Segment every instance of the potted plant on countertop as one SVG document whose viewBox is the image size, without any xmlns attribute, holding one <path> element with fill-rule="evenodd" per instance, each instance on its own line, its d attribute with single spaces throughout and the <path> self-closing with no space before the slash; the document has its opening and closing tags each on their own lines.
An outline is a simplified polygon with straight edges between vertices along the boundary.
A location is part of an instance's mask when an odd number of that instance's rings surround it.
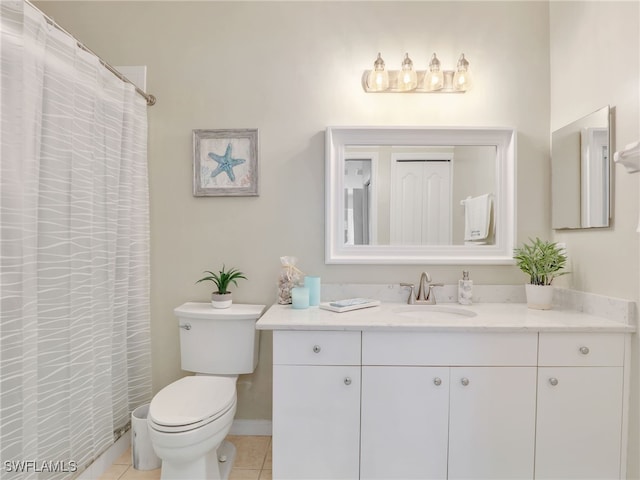
<svg viewBox="0 0 640 480">
<path fill-rule="evenodd" d="M 208 275 L 195 282 L 212 281 L 218 289 L 211 293 L 211 301 L 214 308 L 229 308 L 232 304 L 232 294 L 228 288 L 231 282 L 232 283 L 237 286 L 237 279 L 246 279 L 243 273 L 234 268 L 225 271 L 225 266 L 223 265 L 222 269 L 217 273 L 210 271 L 205 271 Z"/>
<path fill-rule="evenodd" d="M 557 277 L 570 272 L 560 272 L 566 265 L 567 257 L 565 251 L 554 242 L 542 241 L 537 236 L 535 240 L 529 239 L 530 243 L 515 249 L 513 257 L 521 270 L 530 277 L 530 283 L 525 285 L 528 308 L 546 310 L 551 308 L 553 296 L 553 290 L 552 281 Z"/>
</svg>

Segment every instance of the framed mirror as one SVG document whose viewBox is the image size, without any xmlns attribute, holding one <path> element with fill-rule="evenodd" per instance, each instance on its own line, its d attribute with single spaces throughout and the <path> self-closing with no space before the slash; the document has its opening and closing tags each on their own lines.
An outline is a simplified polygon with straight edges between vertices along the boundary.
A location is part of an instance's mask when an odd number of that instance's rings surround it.
<svg viewBox="0 0 640 480">
<path fill-rule="evenodd" d="M 329 264 L 511 264 L 515 233 L 515 129 L 508 128 L 360 127 L 329 127 L 326 132 L 326 217 L 325 262 Z"/>
<path fill-rule="evenodd" d="M 552 228 L 557 229 L 579 229 L 608 227 L 610 223 L 611 171 L 610 152 L 610 107 L 606 106 L 553 132 L 552 137 L 551 165 L 552 183 Z"/>
</svg>

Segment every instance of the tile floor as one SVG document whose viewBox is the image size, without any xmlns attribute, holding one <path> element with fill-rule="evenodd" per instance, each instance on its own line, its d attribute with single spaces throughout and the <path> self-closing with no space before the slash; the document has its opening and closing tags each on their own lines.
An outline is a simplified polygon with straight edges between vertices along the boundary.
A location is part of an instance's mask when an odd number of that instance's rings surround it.
<svg viewBox="0 0 640 480">
<path fill-rule="evenodd" d="M 238 436 L 230 435 L 226 438 L 235 445 L 237 450 L 235 462 L 228 480 L 272 480 L 271 447 L 271 436 Z M 160 480 L 160 469 L 147 471 L 135 470 L 131 464 L 131 453 L 129 449 L 101 476 L 99 480 Z"/>
</svg>

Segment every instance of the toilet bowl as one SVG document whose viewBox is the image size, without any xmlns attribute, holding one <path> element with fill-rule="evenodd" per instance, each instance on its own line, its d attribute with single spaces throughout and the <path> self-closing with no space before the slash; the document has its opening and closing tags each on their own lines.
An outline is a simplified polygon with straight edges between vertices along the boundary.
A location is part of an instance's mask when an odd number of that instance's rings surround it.
<svg viewBox="0 0 640 480">
<path fill-rule="evenodd" d="M 231 428 L 236 409 L 236 377 L 191 376 L 182 378 L 164 388 L 153 398 L 149 409 L 148 422 L 151 441 L 156 453 L 163 461 L 161 474 L 163 479 L 188 478 L 222 479 L 217 450 Z M 225 462 L 230 460 L 226 454 Z"/>
<path fill-rule="evenodd" d="M 255 323 L 265 309 L 262 305 L 235 305 L 223 311 L 213 309 L 210 303 L 188 303 L 174 309 L 180 323 L 181 356 L 183 369 L 194 371 L 197 375 L 184 377 L 163 388 L 152 398 L 147 419 L 150 439 L 155 452 L 162 461 L 161 480 L 227 479 L 235 456 L 235 447 L 224 440 L 230 430 L 236 411 L 237 400 L 236 383 L 238 374 L 253 372 L 257 364 L 258 349 L 257 345 L 258 335 L 255 330 Z"/>
</svg>

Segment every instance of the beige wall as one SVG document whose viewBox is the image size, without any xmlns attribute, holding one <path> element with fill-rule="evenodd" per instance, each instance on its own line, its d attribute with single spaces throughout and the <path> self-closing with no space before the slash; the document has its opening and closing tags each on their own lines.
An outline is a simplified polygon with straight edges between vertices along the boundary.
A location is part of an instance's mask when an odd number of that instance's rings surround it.
<svg viewBox="0 0 640 480">
<path fill-rule="evenodd" d="M 607 104 L 615 108 L 615 125 L 612 131 L 613 151 L 640 139 L 640 2 L 608 2 L 550 2 L 551 129 L 555 130 Z M 639 175 L 628 175 L 622 167 L 616 166 L 614 170 L 613 222 L 611 228 L 603 229 L 555 232 L 554 238 L 567 244 L 572 274 L 562 277 L 562 282 L 570 288 L 638 301 L 640 284 L 639 269 L 639 238 L 636 229 L 639 211 Z M 640 371 L 638 335 L 634 335 L 632 341 L 631 397 L 629 430 L 630 440 L 628 455 L 628 478 L 640 479 L 640 427 L 638 381 Z"/>
<path fill-rule="evenodd" d="M 549 234 L 550 215 L 549 158 L 549 16 L 546 2 L 139 2 L 38 2 L 38 6 L 113 65 L 148 65 L 148 90 L 159 98 L 157 104 L 149 109 L 149 156 L 151 197 L 153 390 L 157 390 L 180 376 L 178 333 L 172 309 L 188 300 L 207 300 L 210 287 L 194 283 L 205 269 L 215 269 L 225 263 L 245 271 L 248 277 L 234 292 L 238 302 L 272 304 L 275 300 L 276 280 L 281 255 L 296 255 L 304 272 L 321 275 L 324 282 L 393 283 L 416 280 L 422 270 L 428 268 L 435 280 L 454 284 L 465 266 L 328 266 L 324 264 L 324 129 L 330 125 L 407 125 L 512 126 L 518 129 L 518 239 Z M 258 128 L 260 133 L 260 196 L 239 198 L 194 198 L 191 193 L 191 129 Z M 446 68 L 454 68 L 461 51 L 469 59 L 476 86 L 465 95 L 365 95 L 360 84 L 362 71 L 370 68 L 379 50 L 390 68 L 396 68 L 407 51 L 419 68 L 425 68 L 434 50 Z M 271 377 L 270 336 L 264 334 L 258 371 L 241 382 L 238 418 L 271 418 Z M 472 266 L 470 275 L 477 284 L 520 284 L 527 279 L 513 266 Z"/>
</svg>

